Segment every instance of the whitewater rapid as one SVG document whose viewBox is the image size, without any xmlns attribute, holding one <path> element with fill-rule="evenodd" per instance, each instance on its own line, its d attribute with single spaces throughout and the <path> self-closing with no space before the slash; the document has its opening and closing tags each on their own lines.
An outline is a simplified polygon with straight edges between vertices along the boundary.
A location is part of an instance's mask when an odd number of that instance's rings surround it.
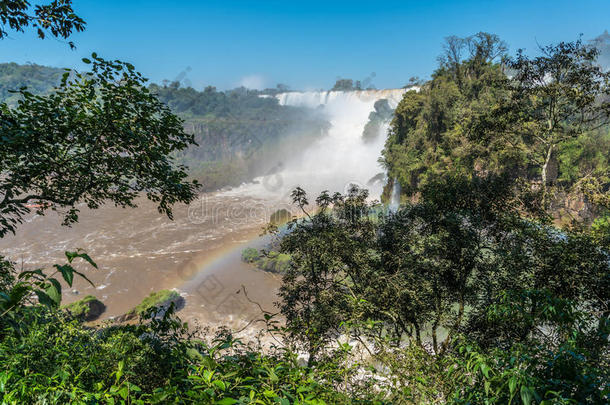
<svg viewBox="0 0 610 405">
<path fill-rule="evenodd" d="M 371 199 L 379 199 L 386 180 L 384 171 L 379 162 L 386 138 L 388 123 L 382 126 L 374 140 L 365 142 L 362 133 L 377 100 L 386 99 L 392 109 L 396 108 L 403 95 L 409 89 L 388 89 L 386 90 L 289 92 L 275 95 L 281 105 L 318 109 L 327 116 L 330 126 L 328 132 L 303 150 L 293 150 L 281 159 L 276 168 L 267 174 L 228 192 L 234 195 L 247 195 L 270 199 L 286 199 L 294 188 L 298 186 L 304 189 L 312 197 L 324 190 L 335 192 L 346 192 L 352 184 L 369 189 Z"/>
</svg>

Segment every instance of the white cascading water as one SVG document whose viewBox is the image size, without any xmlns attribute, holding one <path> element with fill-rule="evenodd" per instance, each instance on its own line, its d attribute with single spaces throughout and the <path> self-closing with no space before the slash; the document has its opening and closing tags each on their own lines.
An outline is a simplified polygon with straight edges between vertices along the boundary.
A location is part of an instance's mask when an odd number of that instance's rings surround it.
<svg viewBox="0 0 610 405">
<path fill-rule="evenodd" d="M 378 162 L 386 139 L 387 124 L 381 128 L 381 132 L 374 140 L 365 142 L 362 135 L 370 113 L 374 111 L 374 103 L 381 99 L 387 99 L 391 108 L 395 108 L 407 89 L 390 89 L 388 90 L 300 92 L 281 93 L 276 96 L 281 105 L 315 108 L 322 108 L 327 115 L 331 125 L 327 135 L 319 139 L 303 150 L 295 150 L 284 158 L 276 173 L 255 179 L 254 183 L 243 185 L 229 193 L 267 198 L 284 198 L 297 186 L 302 187 L 312 198 L 324 189 L 333 192 L 345 192 L 353 184 L 369 189 L 371 198 L 378 200 L 385 183 L 383 169 Z M 370 182 L 376 176 L 376 181 Z"/>
<path fill-rule="evenodd" d="M 390 211 L 395 212 L 397 211 L 400 205 L 400 202 L 401 188 L 400 184 L 396 178 L 394 178 L 393 183 L 392 191 L 391 193 L 389 207 Z"/>
</svg>

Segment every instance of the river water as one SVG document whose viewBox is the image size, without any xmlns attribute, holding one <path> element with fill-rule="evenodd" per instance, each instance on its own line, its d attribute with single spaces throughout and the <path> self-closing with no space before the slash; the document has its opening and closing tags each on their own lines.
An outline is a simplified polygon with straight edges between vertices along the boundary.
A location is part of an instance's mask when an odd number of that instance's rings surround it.
<svg viewBox="0 0 610 405">
<path fill-rule="evenodd" d="M 192 324 L 219 325 L 240 328 L 262 316 L 261 309 L 273 312 L 281 280 L 279 276 L 259 270 L 241 261 L 241 251 L 247 247 L 263 248 L 268 241 L 259 235 L 274 211 L 284 208 L 296 214 L 290 203 L 290 191 L 297 186 L 304 187 L 313 201 L 318 192 L 324 190 L 345 192 L 352 183 L 370 189 L 372 199 L 378 198 L 385 183 L 383 169 L 378 162 L 386 137 L 387 125 L 381 129 L 378 137 L 371 142 L 364 142 L 362 133 L 377 100 L 386 99 L 394 108 L 406 89 L 376 91 L 284 93 L 277 96 L 280 104 L 324 109 L 331 125 L 327 135 L 302 151 L 297 148 L 280 162 L 276 171 L 229 191 L 203 194 L 193 204 L 174 206 L 174 222 L 157 212 L 156 205 L 144 199 L 138 201 L 138 208 L 130 209 L 108 206 L 92 211 L 82 206 L 79 221 L 70 228 L 61 226 L 61 218 L 53 212 L 43 216 L 32 215 L 19 227 L 16 235 L 0 239 L 0 254 L 17 263 L 18 268 L 52 270 L 52 265 L 65 263 L 64 251 L 80 248 L 87 252 L 100 267 L 96 270 L 84 262 L 77 265 L 93 282 L 94 286 L 76 278 L 73 286 L 64 290 L 63 301 L 68 304 L 90 293 L 105 303 L 107 309 L 101 319 L 106 319 L 126 313 L 152 292 L 164 289 L 176 289 L 185 297 L 185 306 L 179 313 L 182 319 Z"/>
<path fill-rule="evenodd" d="M 66 263 L 63 251 L 81 248 L 100 266 L 97 270 L 82 261 L 75 267 L 85 273 L 94 286 L 77 277 L 72 287 L 64 286 L 63 303 L 69 303 L 91 293 L 108 306 L 101 319 L 120 315 L 128 311 L 153 291 L 164 289 L 176 289 L 184 296 L 186 305 L 180 312 L 181 318 L 191 323 L 222 324 L 238 328 L 253 319 L 261 316 L 260 308 L 253 301 L 269 311 L 273 311 L 276 292 L 280 282 L 279 276 L 259 270 L 241 261 L 241 251 L 247 247 L 262 247 L 266 241 L 258 236 L 278 205 L 264 200 L 211 193 L 203 195 L 189 206 L 175 205 L 173 222 L 158 212 L 154 204 L 144 199 L 138 201 L 138 208 L 130 209 L 108 206 L 93 211 L 83 208 L 78 223 L 70 227 L 61 226 L 60 217 L 53 212 L 43 216 L 32 215 L 18 230 L 16 235 L 0 239 L 0 252 L 17 263 L 17 268 L 30 269 L 42 268 L 52 272 L 52 265 Z M 247 290 L 247 298 L 243 292 L 242 285 Z"/>
</svg>

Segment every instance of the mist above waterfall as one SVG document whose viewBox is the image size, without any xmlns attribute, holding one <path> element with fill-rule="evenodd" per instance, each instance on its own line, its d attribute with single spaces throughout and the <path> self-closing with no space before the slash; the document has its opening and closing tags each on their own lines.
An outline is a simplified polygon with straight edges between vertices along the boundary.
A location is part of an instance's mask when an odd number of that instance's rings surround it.
<svg viewBox="0 0 610 405">
<path fill-rule="evenodd" d="M 345 192 L 352 183 L 368 189 L 372 198 L 378 199 L 385 183 L 385 173 L 378 161 L 386 139 L 387 124 L 381 126 L 378 136 L 365 142 L 362 133 L 377 100 L 386 99 L 392 109 L 396 107 L 406 89 L 385 90 L 300 92 L 279 93 L 275 96 L 281 105 L 304 107 L 320 110 L 330 122 L 330 128 L 325 134 L 304 148 L 294 148 L 278 158 L 277 164 L 267 175 L 255 179 L 253 183 L 243 185 L 231 192 L 242 194 L 281 199 L 287 197 L 293 188 L 300 186 L 313 196 L 324 190 L 332 192 Z"/>
</svg>

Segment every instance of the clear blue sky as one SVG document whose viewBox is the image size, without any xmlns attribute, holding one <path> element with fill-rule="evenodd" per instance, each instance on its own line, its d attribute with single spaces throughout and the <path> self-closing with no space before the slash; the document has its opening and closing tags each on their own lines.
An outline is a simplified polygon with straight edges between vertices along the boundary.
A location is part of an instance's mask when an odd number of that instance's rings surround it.
<svg viewBox="0 0 610 405">
<path fill-rule="evenodd" d="M 74 0 L 75 9 L 88 23 L 86 31 L 72 37 L 78 48 L 74 51 L 56 39 L 38 40 L 31 34 L 12 33 L 9 39 L 1 41 L 1 61 L 30 62 L 52 66 L 82 68 L 80 59 L 94 51 L 107 58 L 130 61 L 152 81 L 173 80 L 190 66 L 187 76 L 195 89 L 210 84 L 222 89 L 245 83 L 251 86 L 273 86 L 279 82 L 301 89 L 330 87 L 338 76 L 362 80 L 375 71 L 373 83 L 378 88 L 403 86 L 411 76 L 427 77 L 435 67 L 443 38 L 450 35 L 466 36 L 481 31 L 496 33 L 509 44 L 511 52 L 520 47 L 535 52 L 537 42 L 541 44 L 574 39 L 581 33 L 589 40 L 610 28 L 610 0 L 444 1 L 234 1 Z"/>
</svg>

